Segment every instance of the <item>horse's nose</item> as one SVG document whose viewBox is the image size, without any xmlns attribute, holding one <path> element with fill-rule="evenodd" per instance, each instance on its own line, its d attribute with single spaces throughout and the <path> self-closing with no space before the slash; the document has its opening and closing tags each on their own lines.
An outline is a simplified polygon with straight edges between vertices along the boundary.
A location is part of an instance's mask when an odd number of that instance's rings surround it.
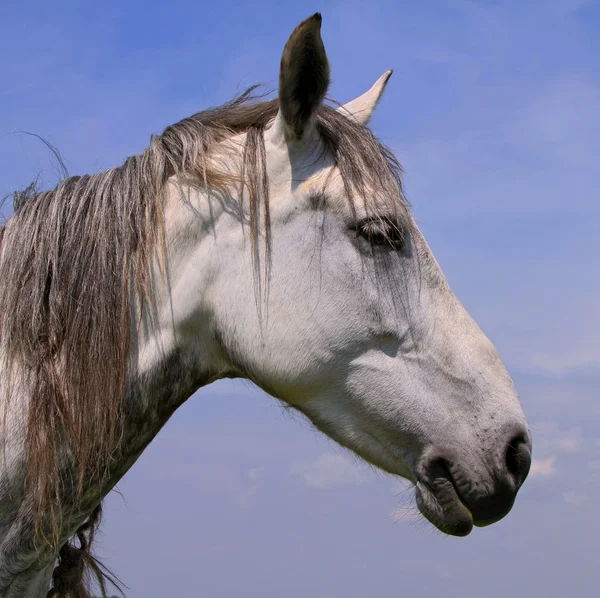
<svg viewBox="0 0 600 598">
<path fill-rule="evenodd" d="M 513 429 L 511 433 L 507 433 L 484 458 L 473 459 L 474 454 L 461 454 L 450 449 L 444 450 L 437 449 L 429 453 L 420 464 L 419 477 L 436 497 L 443 510 L 451 515 L 461 512 L 460 503 L 470 511 L 469 523 L 482 527 L 493 523 L 504 517 L 511 509 L 517 494 L 529 471 L 531 464 L 531 443 L 529 434 L 525 431 Z M 446 527 L 453 525 L 452 521 L 447 521 Z"/>
<path fill-rule="evenodd" d="M 505 459 L 506 475 L 511 478 L 517 489 L 521 486 L 528 474 L 531 466 L 531 442 L 527 434 L 519 432 L 509 440 L 505 453 Z"/>
<path fill-rule="evenodd" d="M 529 434 L 520 430 L 508 435 L 508 439 L 503 445 L 502 451 L 495 467 L 491 466 L 492 478 L 488 491 L 477 491 L 467 494 L 467 504 L 473 516 L 474 524 L 481 527 L 493 523 L 506 515 L 512 507 L 518 491 L 528 475 L 531 464 L 531 443 Z"/>
</svg>

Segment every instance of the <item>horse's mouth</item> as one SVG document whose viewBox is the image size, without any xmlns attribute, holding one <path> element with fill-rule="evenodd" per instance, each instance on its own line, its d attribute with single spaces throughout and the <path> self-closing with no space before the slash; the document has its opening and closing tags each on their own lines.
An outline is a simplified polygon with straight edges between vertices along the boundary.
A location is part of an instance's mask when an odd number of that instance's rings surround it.
<svg viewBox="0 0 600 598">
<path fill-rule="evenodd" d="M 459 536 L 466 536 L 471 532 L 475 523 L 471 512 L 462 499 L 458 490 L 455 485 L 451 476 L 442 471 L 440 475 L 427 479 L 418 479 L 416 483 L 416 500 L 419 510 L 424 517 L 437 528 L 448 535 Z"/>
</svg>

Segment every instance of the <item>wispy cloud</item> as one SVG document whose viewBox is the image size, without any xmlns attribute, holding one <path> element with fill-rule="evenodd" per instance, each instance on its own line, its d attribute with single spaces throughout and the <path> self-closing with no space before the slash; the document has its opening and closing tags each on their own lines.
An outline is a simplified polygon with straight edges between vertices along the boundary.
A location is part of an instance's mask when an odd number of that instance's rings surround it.
<svg viewBox="0 0 600 598">
<path fill-rule="evenodd" d="M 257 495 L 265 469 L 264 467 L 255 467 L 246 472 L 244 488 L 238 497 L 238 502 L 243 509 L 250 509 L 254 507 L 257 499 Z"/>
<path fill-rule="evenodd" d="M 534 479 L 537 478 L 549 478 L 554 477 L 556 473 L 555 466 L 556 461 L 556 457 L 550 457 L 546 459 L 533 459 L 532 462 L 529 477 Z"/>
<path fill-rule="evenodd" d="M 563 498 L 566 503 L 575 507 L 580 507 L 586 503 L 589 498 L 587 494 L 575 491 L 570 491 L 563 493 Z"/>
<path fill-rule="evenodd" d="M 591 441 L 589 436 L 584 436 L 581 426 L 575 426 L 565 429 L 555 422 L 535 422 L 532 426 L 532 431 L 535 437 L 535 450 L 540 454 L 544 456 L 561 454 L 568 455 L 575 455 L 581 452 L 584 447 L 588 447 Z"/>
<path fill-rule="evenodd" d="M 572 428 L 557 439 L 557 445 L 560 450 L 566 453 L 578 453 L 581 449 L 582 440 L 582 436 L 580 428 Z"/>
<path fill-rule="evenodd" d="M 363 484 L 367 479 L 365 471 L 360 469 L 355 463 L 340 455 L 329 453 L 324 453 L 311 463 L 299 464 L 294 464 L 291 469 L 292 474 L 300 477 L 305 485 L 312 488 L 323 489 L 342 486 Z"/>
</svg>

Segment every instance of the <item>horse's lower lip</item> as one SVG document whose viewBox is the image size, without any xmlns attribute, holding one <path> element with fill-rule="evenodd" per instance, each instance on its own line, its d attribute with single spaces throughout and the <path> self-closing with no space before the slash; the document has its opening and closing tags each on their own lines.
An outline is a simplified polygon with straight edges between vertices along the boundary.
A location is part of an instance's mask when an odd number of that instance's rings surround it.
<svg viewBox="0 0 600 598">
<path fill-rule="evenodd" d="M 416 481 L 416 499 L 419 510 L 426 519 L 441 531 L 449 535 L 458 536 L 466 536 L 472 531 L 474 523 L 473 517 L 469 509 L 461 499 L 454 485 L 450 479 L 445 480 L 437 479 L 431 484 L 424 481 Z"/>
</svg>

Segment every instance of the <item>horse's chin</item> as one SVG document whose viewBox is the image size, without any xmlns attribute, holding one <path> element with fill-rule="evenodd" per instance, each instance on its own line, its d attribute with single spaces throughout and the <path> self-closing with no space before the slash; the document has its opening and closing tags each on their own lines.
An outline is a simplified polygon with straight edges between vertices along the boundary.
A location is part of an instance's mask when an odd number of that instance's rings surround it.
<svg viewBox="0 0 600 598">
<path fill-rule="evenodd" d="M 474 523 L 472 514 L 460 497 L 452 481 L 448 480 L 437 480 L 432 484 L 422 481 L 416 481 L 416 500 L 419 510 L 424 517 L 438 529 L 446 534 L 454 536 L 466 536 L 472 531 Z"/>
</svg>

